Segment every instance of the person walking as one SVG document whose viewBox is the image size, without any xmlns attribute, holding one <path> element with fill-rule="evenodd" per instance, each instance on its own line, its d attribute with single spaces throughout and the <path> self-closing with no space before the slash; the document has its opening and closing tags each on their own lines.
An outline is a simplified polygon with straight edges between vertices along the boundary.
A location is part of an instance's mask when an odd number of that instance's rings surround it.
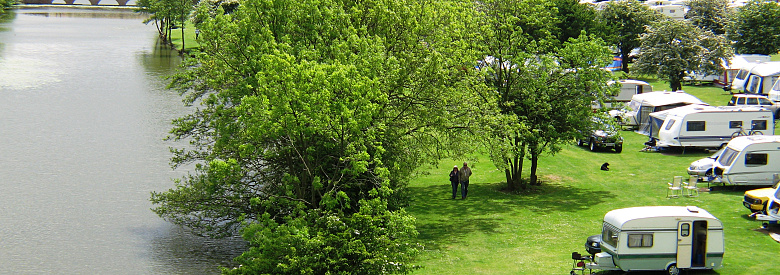
<svg viewBox="0 0 780 275">
<path fill-rule="evenodd" d="M 468 166 L 466 162 L 464 162 L 462 167 L 459 171 L 459 179 L 461 187 L 461 191 L 462 199 L 466 199 L 468 192 L 469 178 L 472 174 L 471 170 Z"/>
<path fill-rule="evenodd" d="M 455 199 L 456 196 L 459 183 L 459 171 L 457 166 L 454 166 L 453 170 L 451 171 L 449 175 L 452 188 L 452 199 Z"/>
</svg>

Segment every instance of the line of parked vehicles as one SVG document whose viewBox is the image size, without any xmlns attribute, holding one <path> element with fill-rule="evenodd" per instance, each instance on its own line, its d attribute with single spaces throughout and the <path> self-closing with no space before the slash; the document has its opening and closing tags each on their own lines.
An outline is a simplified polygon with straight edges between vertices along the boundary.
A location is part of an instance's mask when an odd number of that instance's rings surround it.
<svg viewBox="0 0 780 275">
<path fill-rule="evenodd" d="M 768 187 L 746 191 L 742 202 L 757 220 L 775 223 L 780 220 L 780 137 L 775 135 L 775 120 L 780 118 L 780 104 L 759 93 L 774 90 L 780 102 L 780 84 L 771 84 L 763 91 L 764 81 L 778 83 L 780 69 L 775 76 L 759 75 L 757 71 L 748 70 L 741 90 L 746 93 L 734 94 L 726 106 L 710 106 L 691 95 L 681 92 L 652 92 L 652 87 L 633 81 L 623 81 L 624 88 L 614 102 L 627 102 L 626 108 L 609 111 L 609 115 L 621 125 L 635 129 L 638 133 L 647 135 L 655 148 L 695 148 L 718 149 L 713 155 L 695 161 L 688 167 L 687 172 L 703 181 L 715 181 L 727 185 L 764 186 Z M 723 224 L 706 210 L 693 206 L 649 206 L 611 210 L 604 217 L 601 234 L 588 237 L 584 247 L 589 255 L 572 253 L 573 264 L 571 274 L 602 270 L 643 271 L 664 270 L 673 275 L 680 274 L 681 270 L 717 269 L 722 267 L 724 248 Z M 736 77 L 729 87 L 738 88 Z M 624 100 L 630 94 L 630 101 L 617 100 L 621 95 Z M 578 140 L 578 145 L 586 145 L 584 141 Z"/>
</svg>

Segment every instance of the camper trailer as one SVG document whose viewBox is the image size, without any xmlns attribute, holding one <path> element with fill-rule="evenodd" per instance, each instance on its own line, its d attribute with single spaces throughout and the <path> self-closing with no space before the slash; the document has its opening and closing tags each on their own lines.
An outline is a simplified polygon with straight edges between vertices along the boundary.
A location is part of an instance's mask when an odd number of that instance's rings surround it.
<svg viewBox="0 0 780 275">
<path fill-rule="evenodd" d="M 773 174 L 780 173 L 780 136 L 770 135 L 756 135 L 752 136 L 742 136 L 732 139 L 726 146 L 724 151 L 715 163 L 714 173 L 724 184 L 741 185 L 765 185 L 769 186 L 773 185 Z"/>
<path fill-rule="evenodd" d="M 612 85 L 620 84 L 620 89 L 617 95 L 608 98 L 604 103 L 604 107 L 611 108 L 618 108 L 620 103 L 625 104 L 631 101 L 633 96 L 637 94 L 641 94 L 645 93 L 652 92 L 652 86 L 646 82 L 638 80 L 629 79 L 625 79 L 617 82 L 613 81 L 609 81 L 607 84 L 611 86 Z M 600 109 L 601 105 L 597 103 L 594 103 L 593 108 L 596 109 Z"/>
<path fill-rule="evenodd" d="M 750 74 L 750 70 L 758 64 L 753 63 L 745 66 L 738 71 L 735 76 L 731 83 L 730 90 L 734 92 L 739 92 L 744 91 L 747 82 Z"/>
<path fill-rule="evenodd" d="M 780 79 L 778 79 L 774 84 L 769 92 L 768 91 L 767 98 L 774 102 L 780 102 Z"/>
<path fill-rule="evenodd" d="M 592 261 L 583 266 L 589 269 L 633 271 L 642 271 L 665 270 L 674 275 L 679 274 L 681 270 L 710 269 L 717 269 L 721 267 L 724 253 L 724 235 L 722 222 L 705 210 L 694 206 L 645 206 L 612 210 L 605 215 L 599 245 L 601 251 L 588 258 Z M 591 236 L 588 240 L 593 240 L 596 236 Z"/>
<path fill-rule="evenodd" d="M 773 85 L 780 76 L 780 62 L 765 62 L 758 64 L 751 69 L 744 88 L 745 93 L 760 94 L 769 93 Z"/>
<path fill-rule="evenodd" d="M 619 94 L 611 99 L 615 102 L 630 102 L 634 95 L 652 92 L 652 86 L 646 82 L 638 80 L 629 79 L 619 80 L 621 87 Z M 610 85 L 615 82 L 609 82 Z"/>
<path fill-rule="evenodd" d="M 742 77 L 743 81 L 742 86 L 744 90 L 745 79 L 750 70 L 756 63 L 767 62 L 771 60 L 770 55 L 748 54 L 737 54 L 727 61 L 725 60 L 721 63 L 724 70 L 723 74 L 713 81 L 713 84 L 720 87 L 724 87 L 725 90 L 730 90 L 732 81 L 736 78 L 736 76 L 741 69 L 745 68 L 747 69 Z"/>
<path fill-rule="evenodd" d="M 681 91 L 675 92 L 659 92 L 635 94 L 626 109 L 620 110 L 613 110 L 609 112 L 610 116 L 616 119 L 622 125 L 637 128 L 637 132 L 647 135 L 650 135 L 650 120 L 649 113 L 662 111 L 682 106 L 693 104 L 707 105 L 704 102 L 694 96 Z"/>
<path fill-rule="evenodd" d="M 767 133 L 774 133 L 773 112 L 763 108 L 741 108 L 719 107 L 699 105 L 688 105 L 660 112 L 651 113 L 651 137 L 656 138 L 658 147 L 683 147 L 720 148 L 727 144 L 735 134 L 750 129 Z"/>
</svg>

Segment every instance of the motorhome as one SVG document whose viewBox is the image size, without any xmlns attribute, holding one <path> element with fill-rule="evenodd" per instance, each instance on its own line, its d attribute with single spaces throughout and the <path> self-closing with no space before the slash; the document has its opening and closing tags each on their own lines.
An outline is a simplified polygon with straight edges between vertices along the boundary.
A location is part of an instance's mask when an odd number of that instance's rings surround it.
<svg viewBox="0 0 780 275">
<path fill-rule="evenodd" d="M 744 89 L 745 93 L 760 94 L 769 93 L 773 85 L 780 77 L 780 62 L 765 62 L 758 64 L 751 69 Z"/>
<path fill-rule="evenodd" d="M 656 147 L 682 147 L 719 148 L 725 146 L 736 133 L 751 130 L 769 134 L 774 133 L 773 112 L 763 108 L 739 108 L 698 105 L 688 105 L 664 111 L 651 113 L 651 137 L 656 138 Z"/>
<path fill-rule="evenodd" d="M 616 119 L 620 125 L 637 128 L 637 132 L 647 135 L 650 135 L 650 119 L 649 114 L 655 112 L 662 111 L 682 106 L 693 104 L 708 105 L 694 96 L 681 91 L 673 92 L 659 91 L 633 95 L 630 103 L 625 109 L 619 110 L 613 110 L 609 112 L 610 116 Z"/>
<path fill-rule="evenodd" d="M 723 227 L 721 221 L 705 210 L 695 206 L 645 206 L 612 210 L 605 214 L 599 244 L 601 250 L 590 257 L 592 261 L 585 264 L 585 268 L 604 270 L 641 271 L 666 270 L 670 274 L 679 274 L 681 270 L 721 269 L 725 249 Z M 594 240 L 599 236 L 590 236 L 588 240 Z"/>
<path fill-rule="evenodd" d="M 755 135 L 751 136 L 742 136 L 736 137 L 729 142 L 715 164 L 714 173 L 724 184 L 739 185 L 763 185 L 770 186 L 774 184 L 773 179 L 773 174 L 780 173 L 780 136 L 772 135 Z"/>
</svg>

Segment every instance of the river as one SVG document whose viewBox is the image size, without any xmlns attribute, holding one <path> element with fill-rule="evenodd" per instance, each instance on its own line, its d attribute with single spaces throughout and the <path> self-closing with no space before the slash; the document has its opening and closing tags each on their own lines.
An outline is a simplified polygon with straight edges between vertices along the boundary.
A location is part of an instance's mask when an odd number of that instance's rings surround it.
<svg viewBox="0 0 780 275">
<path fill-rule="evenodd" d="M 56 8 L 24 8 L 10 11 L 0 19 L 0 274 L 214 274 L 244 249 L 242 240 L 236 238 L 213 240 L 193 236 L 186 230 L 166 222 L 151 212 L 150 192 L 166 190 L 174 186 L 172 179 L 181 177 L 189 171 L 172 170 L 169 165 L 169 147 L 180 147 L 185 145 L 164 140 L 171 127 L 171 120 L 192 111 L 183 105 L 178 93 L 165 89 L 167 82 L 163 77 L 175 71 L 180 61 L 176 53 L 159 46 L 154 26 L 142 24 L 142 17 L 128 10 Z"/>
</svg>

